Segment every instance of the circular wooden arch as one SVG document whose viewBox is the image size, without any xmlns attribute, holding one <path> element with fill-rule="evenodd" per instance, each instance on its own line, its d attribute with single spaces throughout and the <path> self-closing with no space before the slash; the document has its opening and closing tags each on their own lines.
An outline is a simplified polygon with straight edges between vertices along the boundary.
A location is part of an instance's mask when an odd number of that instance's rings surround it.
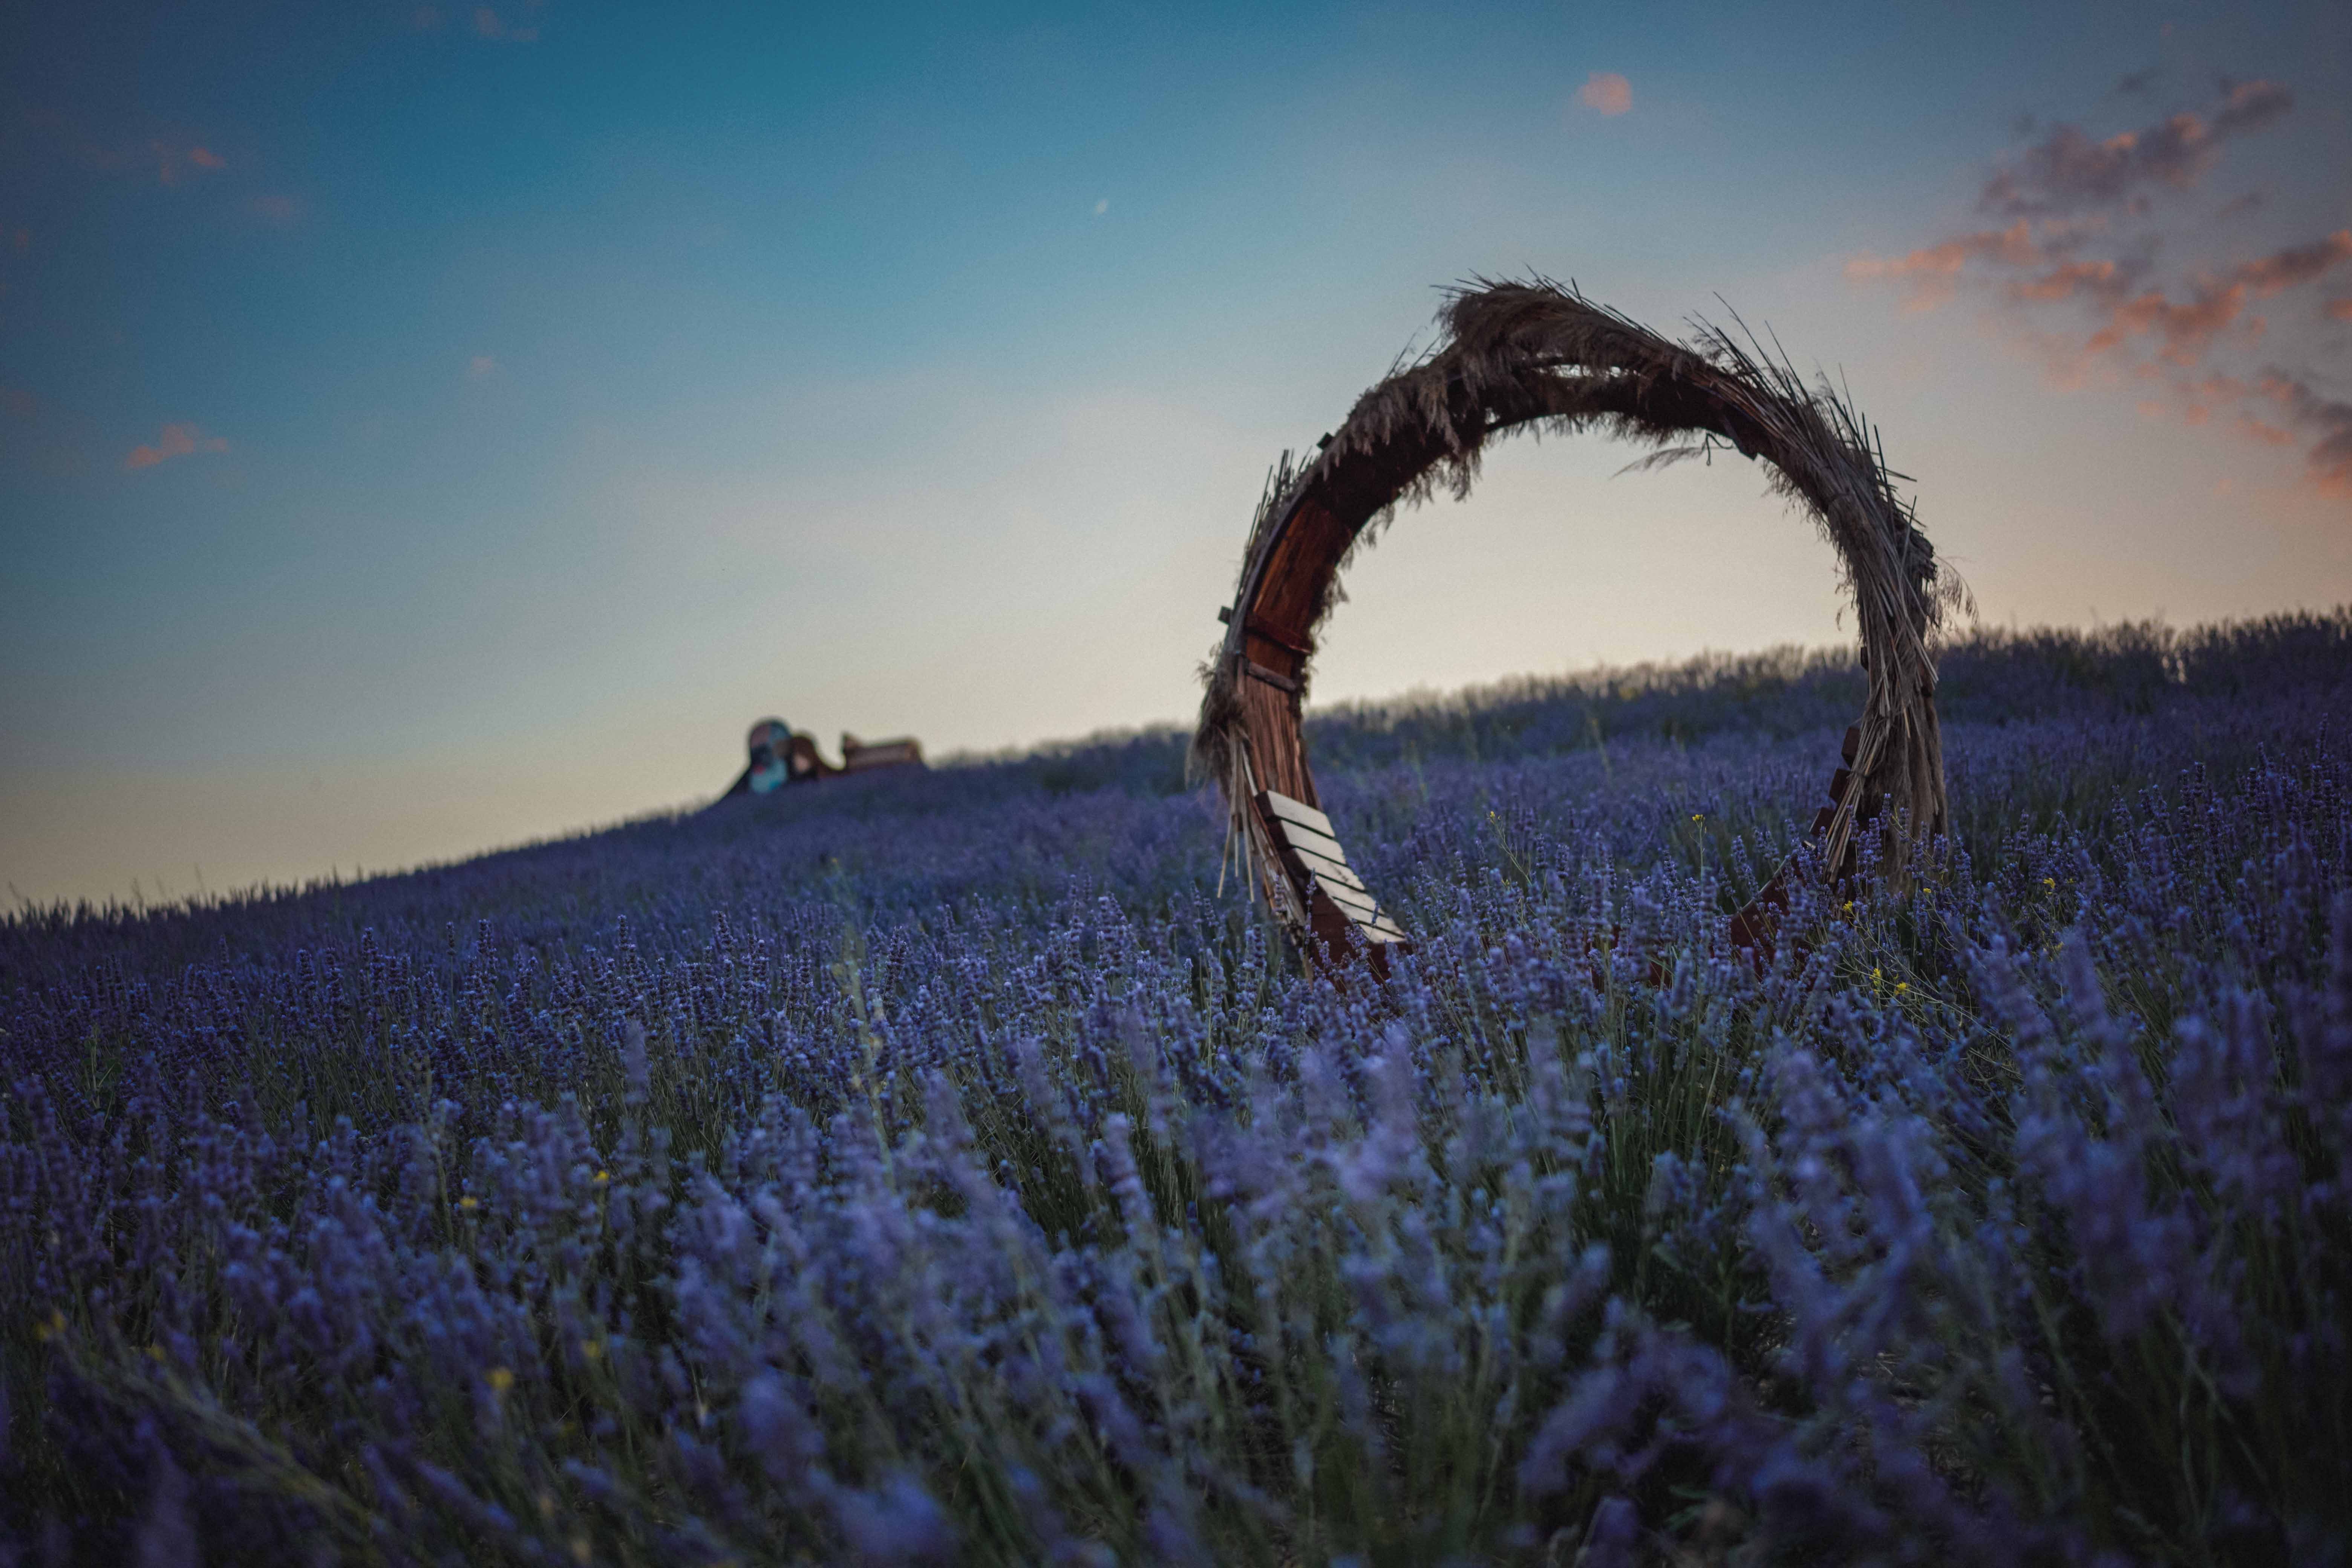
<svg viewBox="0 0 2352 1568">
<path fill-rule="evenodd" d="M 1376 962 L 1409 940 L 1349 865 L 1307 763 L 1301 721 L 1317 638 L 1347 561 L 1398 507 L 1427 498 L 1440 482 L 1466 497 L 1489 438 L 1525 426 L 1567 434 L 1596 429 L 1658 447 L 1643 467 L 1706 453 L 1720 444 L 1768 464 L 1773 487 L 1810 516 L 1838 553 L 1857 618 L 1868 696 L 1811 828 L 1828 865 L 1843 873 L 1854 865 L 1860 826 L 1884 815 L 1908 831 L 1885 835 L 1884 867 L 1899 873 L 1913 837 L 1944 830 L 1946 798 L 1929 637 L 1958 590 L 1893 484 L 1870 426 L 1834 392 L 1807 388 L 1790 367 L 1702 325 L 1693 344 L 1675 343 L 1549 279 L 1480 284 L 1454 292 L 1440 317 L 1445 337 L 1432 353 L 1372 387 L 1304 466 L 1281 459 L 1255 517 L 1223 640 L 1204 673 L 1207 689 L 1192 748 L 1193 767 L 1221 783 L 1244 857 L 1277 917 L 1312 949 L 1340 954 L 1365 943 Z M 1731 924 L 1734 942 L 1764 952 L 1796 863 L 1793 858 Z"/>
</svg>

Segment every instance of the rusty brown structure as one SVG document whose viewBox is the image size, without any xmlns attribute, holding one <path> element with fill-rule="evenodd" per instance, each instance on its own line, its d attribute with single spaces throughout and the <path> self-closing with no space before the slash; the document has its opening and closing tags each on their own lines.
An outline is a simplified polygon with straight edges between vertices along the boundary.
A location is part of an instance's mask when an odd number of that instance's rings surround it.
<svg viewBox="0 0 2352 1568">
<path fill-rule="evenodd" d="M 928 767 L 919 742 L 910 736 L 868 742 L 845 731 L 841 740 L 842 763 L 836 766 L 824 757 L 812 736 L 791 731 L 778 720 L 763 720 L 752 727 L 749 745 L 751 760 L 720 798 L 769 793 L 780 785 L 813 783 L 830 777 L 890 769 Z"/>
<path fill-rule="evenodd" d="M 1206 689 L 1192 754 L 1195 770 L 1223 787 L 1238 850 L 1278 918 L 1312 950 L 1339 955 L 1361 948 L 1379 964 L 1410 940 L 1350 868 L 1319 797 L 1301 729 L 1312 659 L 1343 568 L 1400 507 L 1427 498 L 1440 483 L 1466 497 L 1488 441 L 1514 430 L 1611 434 L 1657 448 L 1643 468 L 1728 449 L 1764 464 L 1773 488 L 1810 518 L 1838 555 L 1855 613 L 1868 694 L 1811 830 L 1833 872 L 1851 872 L 1864 824 L 1902 825 L 1883 836 L 1882 867 L 1899 876 L 1916 839 L 1944 830 L 1946 797 L 1930 637 L 1961 591 L 1895 488 L 1873 430 L 1840 395 L 1806 385 L 1786 362 L 1703 324 L 1691 343 L 1675 342 L 1556 282 L 1542 279 L 1470 286 L 1449 296 L 1437 348 L 1370 389 L 1307 462 L 1277 464 L 1255 517 L 1223 640 L 1203 672 Z M 1797 863 L 1794 857 L 1732 922 L 1733 942 L 1766 952 Z"/>
</svg>

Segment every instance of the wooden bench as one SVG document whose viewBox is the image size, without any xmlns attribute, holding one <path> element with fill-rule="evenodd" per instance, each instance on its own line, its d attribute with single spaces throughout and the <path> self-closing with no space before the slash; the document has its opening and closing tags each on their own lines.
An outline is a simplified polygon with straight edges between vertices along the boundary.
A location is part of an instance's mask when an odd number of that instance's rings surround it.
<svg viewBox="0 0 2352 1568">
<path fill-rule="evenodd" d="M 1408 941 L 1403 931 L 1381 910 L 1375 898 L 1348 862 L 1328 817 L 1317 809 L 1277 791 L 1261 791 L 1255 802 L 1270 840 L 1279 853 L 1286 877 L 1307 900 L 1310 923 L 1318 936 L 1343 949 L 1351 935 L 1376 948 Z"/>
</svg>

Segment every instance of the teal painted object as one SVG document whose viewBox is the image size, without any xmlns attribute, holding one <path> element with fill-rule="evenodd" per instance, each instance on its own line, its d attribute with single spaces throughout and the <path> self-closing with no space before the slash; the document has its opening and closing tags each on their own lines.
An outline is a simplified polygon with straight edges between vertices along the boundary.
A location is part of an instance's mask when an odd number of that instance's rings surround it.
<svg viewBox="0 0 2352 1568">
<path fill-rule="evenodd" d="M 768 795 L 782 787 L 793 779 L 790 765 L 793 732 L 782 720 L 772 716 L 754 724 L 747 736 L 751 762 L 744 781 L 750 794 Z"/>
</svg>

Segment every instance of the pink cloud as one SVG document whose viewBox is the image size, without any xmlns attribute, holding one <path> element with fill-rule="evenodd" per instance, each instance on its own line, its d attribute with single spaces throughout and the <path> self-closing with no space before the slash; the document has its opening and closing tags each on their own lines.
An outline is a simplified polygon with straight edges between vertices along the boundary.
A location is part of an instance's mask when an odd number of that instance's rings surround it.
<svg viewBox="0 0 2352 1568">
<path fill-rule="evenodd" d="M 2116 205 L 2143 186 L 2158 184 L 2186 191 L 2211 167 L 2221 141 L 2264 127 L 2285 113 L 2294 100 L 2285 89 L 2271 81 L 2235 83 L 2206 115 L 2182 111 L 2141 129 L 2095 139 L 2074 125 L 2060 124 L 2045 139 L 1996 169 L 1980 194 L 1979 205 L 1987 211 L 2011 216 L 2055 215 Z"/>
<path fill-rule="evenodd" d="M 2247 284 L 2257 297 L 2268 298 L 2285 289 L 2318 278 L 2340 263 L 2352 258 L 2352 228 L 2340 229 L 2318 241 L 2285 249 L 2233 269 L 2233 276 Z"/>
<path fill-rule="evenodd" d="M 488 354 L 477 354 L 470 358 L 467 374 L 467 379 L 478 381 L 486 379 L 497 374 L 499 368 L 495 357 Z"/>
<path fill-rule="evenodd" d="M 1633 91 L 1629 81 L 1623 75 L 1614 72 L 1592 72 L 1575 95 L 1580 103 L 1606 117 L 1625 113 L 1632 108 Z"/>
<path fill-rule="evenodd" d="M 247 198 L 244 205 L 247 212 L 271 225 L 281 227 L 289 226 L 300 216 L 300 204 L 296 198 L 282 195 L 257 195 Z"/>
<path fill-rule="evenodd" d="M 149 153 L 154 163 L 158 183 L 166 185 L 178 184 L 186 165 L 207 173 L 226 167 L 226 160 L 204 146 L 184 148 L 174 143 L 155 140 L 149 142 Z"/>
<path fill-rule="evenodd" d="M 536 26 L 509 26 L 490 6 L 479 6 L 472 14 L 472 30 L 482 38 L 528 44 L 538 40 L 539 34 Z"/>
<path fill-rule="evenodd" d="M 2292 105 L 2292 95 L 2282 86 L 2263 79 L 2229 85 L 2223 100 L 2213 111 L 2214 131 L 2225 134 L 2258 129 L 2284 113 Z"/>
<path fill-rule="evenodd" d="M 2209 280 L 2200 285 L 2189 301 L 2175 305 L 2163 291 L 2152 290 L 2114 305 L 2105 324 L 2085 342 L 2084 348 L 2091 354 L 2105 353 L 2142 335 L 2152 335 L 2161 340 L 2161 356 L 2183 366 L 2197 363 L 2216 338 L 2238 321 L 2249 291 L 2241 282 L 2217 287 Z M 2261 331 L 2261 318 L 2252 318 L 2247 324 L 2253 333 Z"/>
<path fill-rule="evenodd" d="M 126 458 L 123 465 L 126 469 L 134 470 L 153 467 L 171 458 L 198 452 L 224 452 L 229 448 L 226 438 L 203 436 L 200 426 L 192 423 L 163 425 L 156 446 L 137 446 Z"/>
<path fill-rule="evenodd" d="M 2352 269 L 2352 227 L 2236 261 L 2180 268 L 2168 286 L 2149 281 L 2160 254 L 2244 229 L 2263 202 L 2243 195 L 2191 224 L 2159 219 L 2146 193 L 2156 185 L 2190 190 L 2214 163 L 2218 143 L 2275 121 L 2293 102 L 2285 88 L 2263 80 L 2228 86 L 2217 104 L 2099 140 L 2064 125 L 1995 167 L 1979 203 L 2011 221 L 1958 234 L 1892 258 L 1867 255 L 1847 259 L 1843 271 L 1854 282 L 1895 280 L 1908 285 L 1906 309 L 1929 309 L 1968 287 L 1991 300 L 2006 328 L 2043 363 L 2054 387 L 2137 387 L 2140 413 L 2195 426 L 2221 423 L 2240 436 L 2269 445 L 2304 444 L 2312 479 L 2322 490 L 2352 495 L 2352 405 L 2326 396 L 2300 375 L 2275 369 L 2258 377 L 2204 372 L 2206 360 L 2260 342 L 2269 324 L 2256 304 Z M 2338 352 L 2325 336 L 2307 334 L 2292 347 L 2319 355 Z M 2352 296 L 2323 303 L 2327 317 L 2352 322 Z"/>
<path fill-rule="evenodd" d="M 2265 372 L 2257 381 L 2255 390 L 2279 408 L 2288 425 L 2305 432 L 2313 441 L 2306 453 L 2307 468 L 2314 484 L 2324 493 L 2352 496 L 2352 403 L 2322 395 L 2302 379 L 2275 369 Z"/>
<path fill-rule="evenodd" d="M 2112 259 L 2102 259 L 2065 262 L 2034 279 L 2014 281 L 2008 285 L 2009 298 L 2020 301 L 2048 302 L 2070 299 L 2079 290 L 2085 295 L 2103 298 L 2114 296 L 2129 287 L 2132 268 Z"/>
<path fill-rule="evenodd" d="M 1957 237 L 1891 259 L 1869 256 L 1852 258 L 1844 265 L 1847 278 L 1859 281 L 1886 279 L 1909 279 L 1913 288 L 1906 305 L 1915 310 L 1931 309 L 1951 296 L 1953 280 L 1970 261 L 1982 259 L 2011 266 L 2030 266 L 2042 259 L 2044 252 L 2032 242 L 2029 221 L 2021 219 L 2004 229 L 1980 231 Z"/>
<path fill-rule="evenodd" d="M 1912 251 L 1898 258 L 1859 258 L 1847 263 L 1847 276 L 1855 279 L 1896 278 L 1922 275 L 1950 275 L 1958 272 L 1972 258 L 1992 258 L 2010 265 L 2030 265 L 2042 258 L 2042 251 L 2033 244 L 2029 223 L 2022 219 L 2004 229 L 1978 231 Z"/>
<path fill-rule="evenodd" d="M 30 419 L 37 409 L 37 402 L 28 390 L 0 384 L 0 410 L 14 417 Z"/>
<path fill-rule="evenodd" d="M 2352 257 L 2352 228 L 2309 244 L 2289 247 L 2230 268 L 2221 278 L 2200 277 L 2188 303 L 2175 304 L 2162 292 L 2152 290 L 2113 305 L 2105 325 L 2084 343 L 2092 353 L 2106 353 L 2134 337 L 2151 334 L 2162 339 L 2162 356 L 2186 365 L 2200 360 L 2218 336 L 2238 322 L 2249 298 L 2267 298 L 2296 285 L 2313 280 Z M 2263 319 L 2252 316 L 2244 322 L 2250 335 L 2260 335 Z M 2021 293 L 2012 285 L 2017 298 L 2063 299 L 2063 292 L 2046 294 Z"/>
</svg>

